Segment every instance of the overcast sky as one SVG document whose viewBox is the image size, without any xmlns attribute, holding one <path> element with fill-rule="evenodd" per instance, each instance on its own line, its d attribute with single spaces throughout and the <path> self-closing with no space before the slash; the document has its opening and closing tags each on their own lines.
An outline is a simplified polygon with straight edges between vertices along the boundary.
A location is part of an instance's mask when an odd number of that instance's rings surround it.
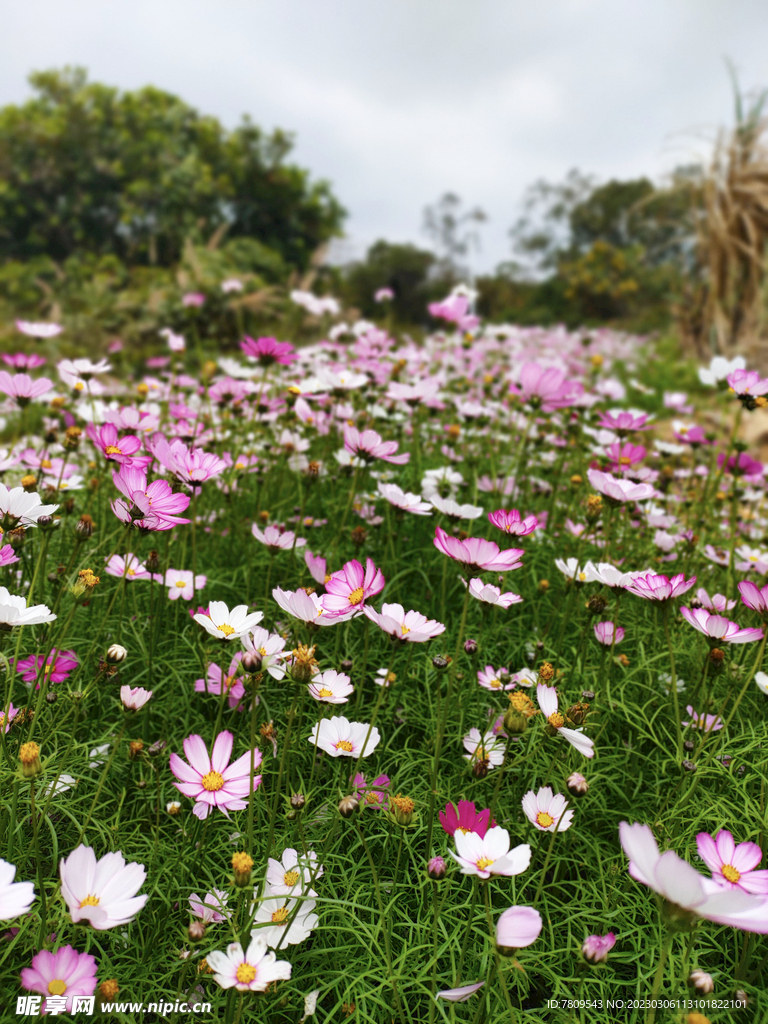
<svg viewBox="0 0 768 1024">
<path fill-rule="evenodd" d="M 473 270 L 488 269 L 511 256 L 507 234 L 526 186 L 539 177 L 560 180 L 572 166 L 600 177 L 658 176 L 708 149 L 705 140 L 732 117 L 732 95 L 724 59 L 732 58 L 744 89 L 768 85 L 768 4 L 763 0 L 179 0 L 5 0 L 0 6 L 0 103 L 21 102 L 30 94 L 26 79 L 30 70 L 74 64 L 87 66 L 92 78 L 130 90 L 150 83 L 173 92 L 232 127 L 247 112 L 264 128 L 280 127 L 296 132 L 295 159 L 331 183 L 348 212 L 346 252 L 356 255 L 378 237 L 429 245 L 422 231 L 423 208 L 449 189 L 488 212 L 481 252 L 473 258 Z"/>
</svg>

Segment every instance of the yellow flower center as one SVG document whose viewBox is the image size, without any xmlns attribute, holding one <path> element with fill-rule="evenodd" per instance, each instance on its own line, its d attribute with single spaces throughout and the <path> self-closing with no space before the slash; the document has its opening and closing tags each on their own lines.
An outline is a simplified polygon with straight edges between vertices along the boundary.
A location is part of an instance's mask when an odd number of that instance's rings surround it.
<svg viewBox="0 0 768 1024">
<path fill-rule="evenodd" d="M 48 469 L 52 468 L 52 463 L 49 459 L 45 459 L 41 461 L 41 468 Z"/>
<path fill-rule="evenodd" d="M 323 698 L 327 698 L 333 696 L 332 691 L 326 688 L 322 688 L 318 693 L 318 697 Z"/>
<path fill-rule="evenodd" d="M 245 464 L 241 462 L 236 462 L 234 468 L 240 470 L 241 470 L 245 468 Z"/>
<path fill-rule="evenodd" d="M 631 461 L 629 457 L 623 456 L 621 456 L 618 461 L 620 466 L 621 465 L 630 465 Z"/>
<path fill-rule="evenodd" d="M 182 589 L 186 586 L 186 582 L 184 581 L 177 581 L 175 584 L 176 587 Z M 218 628 L 223 629 L 223 626 Z"/>
<path fill-rule="evenodd" d="M 291 887 L 296 885 L 299 880 L 299 874 L 296 870 L 291 870 L 284 873 L 284 884 Z"/>
<path fill-rule="evenodd" d="M 362 587 L 358 587 L 349 594 L 348 600 L 351 605 L 359 605 L 362 601 L 364 597 L 364 590 Z"/>
<path fill-rule="evenodd" d="M 79 381 L 77 382 L 76 382 L 74 386 L 74 390 L 79 391 L 83 390 L 84 386 L 83 382 Z"/>
<path fill-rule="evenodd" d="M 106 447 L 105 454 L 109 455 L 118 454 L 123 454 L 120 448 L 116 446 L 111 445 Z"/>
<path fill-rule="evenodd" d="M 225 623 L 217 626 L 216 628 L 226 636 L 228 637 L 235 632 L 234 628 L 230 625 Z"/>
<path fill-rule="evenodd" d="M 67 990 L 67 986 L 64 980 L 58 979 L 54 979 L 48 983 L 48 991 L 49 995 L 59 996 L 65 994 Z"/>
<path fill-rule="evenodd" d="M 561 728 L 564 724 L 565 719 L 563 715 L 559 712 L 555 712 L 549 716 L 548 716 L 547 720 L 553 727 L 557 729 Z"/>
<path fill-rule="evenodd" d="M 249 984 L 256 978 L 256 969 L 250 963 L 243 962 L 238 967 L 236 973 L 236 978 L 239 983 L 244 984 Z"/>
<path fill-rule="evenodd" d="M 465 827 L 459 826 L 456 831 L 460 831 L 464 834 L 467 834 L 473 831 Z"/>
<path fill-rule="evenodd" d="M 86 906 L 95 906 L 99 905 L 99 897 L 91 895 L 89 895 L 81 901 L 80 905 L 80 909 Z"/>
<path fill-rule="evenodd" d="M 136 570 L 130 568 L 126 571 L 128 576 L 133 576 L 136 574 Z"/>
<path fill-rule="evenodd" d="M 259 653 L 262 657 L 266 656 L 267 653 L 265 647 L 264 648 L 263 646 L 258 649 Z"/>
<path fill-rule="evenodd" d="M 493 678 L 490 682 L 490 688 L 497 689 L 501 687 L 501 681 L 497 678 Z"/>
<path fill-rule="evenodd" d="M 288 908 L 284 906 L 272 913 L 272 920 L 273 924 L 281 925 L 285 925 L 289 914 Z"/>
<path fill-rule="evenodd" d="M 224 685 L 225 691 L 229 691 L 236 677 L 235 674 L 225 677 Z"/>
<path fill-rule="evenodd" d="M 741 873 L 731 865 L 724 865 L 721 870 L 724 877 L 731 883 L 737 883 L 741 877 Z"/>
<path fill-rule="evenodd" d="M 582 582 L 586 580 L 586 575 L 583 571 L 578 574 L 578 579 Z"/>
<path fill-rule="evenodd" d="M 536 814 L 536 823 L 543 828 L 549 828 L 554 822 L 554 818 L 546 812 L 541 811 Z"/>
<path fill-rule="evenodd" d="M 485 857 L 481 857 L 476 863 L 477 869 L 484 870 L 493 864 L 495 860 Z"/>
<path fill-rule="evenodd" d="M 212 770 L 202 777 L 202 784 L 205 790 L 214 792 L 220 790 L 224 784 L 223 776 L 218 772 Z"/>
<path fill-rule="evenodd" d="M 347 740 L 340 740 L 335 744 L 336 750 L 342 750 L 348 752 L 352 752 L 353 746 L 351 742 Z"/>
</svg>

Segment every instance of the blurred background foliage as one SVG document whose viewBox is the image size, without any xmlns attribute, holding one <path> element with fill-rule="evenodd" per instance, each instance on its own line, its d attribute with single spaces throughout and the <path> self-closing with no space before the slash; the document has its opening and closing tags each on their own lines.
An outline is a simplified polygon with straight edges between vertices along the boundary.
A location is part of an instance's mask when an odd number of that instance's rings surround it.
<svg viewBox="0 0 768 1024">
<path fill-rule="evenodd" d="M 416 332 L 436 327 L 426 306 L 469 279 L 478 292 L 476 311 L 491 321 L 526 324 L 607 325 L 641 333 L 674 329 L 695 355 L 763 353 L 766 299 L 765 248 L 768 231 L 768 157 L 764 92 L 746 101 L 734 79 L 735 125 L 719 134 L 708 160 L 675 170 L 663 184 L 644 178 L 602 182 L 573 169 L 562 182 L 535 181 L 522 199 L 522 213 L 509 231 L 513 259 L 476 278 L 470 271 L 487 215 L 449 191 L 423 213 L 427 246 L 378 239 L 361 259 L 340 266 L 327 263 L 328 243 L 342 235 L 345 211 L 328 184 L 290 162 L 292 135 L 279 129 L 267 135 L 246 117 L 233 131 L 153 86 L 128 93 L 89 80 L 83 68 L 67 68 L 31 74 L 34 95 L 27 103 L 0 108 L 0 316 L 9 337 L 13 318 L 61 320 L 73 344 L 96 348 L 116 339 L 138 349 L 164 326 L 229 347 L 243 332 L 290 333 L 297 340 L 330 325 L 332 318 L 297 309 L 288 296 L 295 289 L 338 296 L 346 320 L 362 316 Z M 391 301 L 375 301 L 376 291 L 391 288 Z M 192 293 L 204 300 L 198 306 L 185 301 Z M 240 283 L 229 292 L 220 286 L 233 279 Z"/>
</svg>

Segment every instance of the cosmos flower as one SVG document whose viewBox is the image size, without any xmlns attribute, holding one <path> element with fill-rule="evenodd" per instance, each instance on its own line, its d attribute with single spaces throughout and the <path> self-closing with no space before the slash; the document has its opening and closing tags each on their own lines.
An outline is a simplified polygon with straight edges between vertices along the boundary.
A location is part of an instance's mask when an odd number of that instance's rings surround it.
<svg viewBox="0 0 768 1024">
<path fill-rule="evenodd" d="M 606 961 L 609 953 L 615 945 L 616 941 L 615 933 L 609 932 L 604 936 L 593 934 L 588 936 L 582 945 L 582 956 L 589 962 L 595 964 Z"/>
<path fill-rule="evenodd" d="M 323 719 L 314 725 L 312 734 L 308 738 L 308 742 L 327 753 L 332 757 L 347 756 L 357 759 L 370 755 L 376 748 L 380 740 L 380 734 L 376 727 L 371 728 L 369 724 L 350 721 L 344 717 L 334 717 Z"/>
<path fill-rule="evenodd" d="M 757 870 L 762 860 L 762 850 L 758 845 L 752 842 L 735 843 L 732 834 L 726 830 L 720 830 L 714 838 L 706 832 L 699 833 L 696 838 L 698 853 L 712 873 L 713 880 L 728 889 L 739 889 L 746 892 L 759 895 L 768 895 L 768 869 Z"/>
<path fill-rule="evenodd" d="M 286 612 L 299 620 L 321 626 L 330 626 L 345 620 L 349 616 L 331 615 L 327 613 L 322 601 L 315 592 L 308 593 L 303 588 L 293 592 L 285 591 L 280 588 L 273 588 L 272 595 L 277 604 Z"/>
<path fill-rule="evenodd" d="M 24 597 L 11 595 L 5 587 L 0 586 L 0 630 L 10 630 L 14 627 L 47 623 L 55 620 L 57 616 L 50 611 L 46 605 L 36 605 L 28 607 Z"/>
<path fill-rule="evenodd" d="M 237 605 L 230 610 L 224 602 L 218 601 L 212 601 L 209 605 L 208 615 L 197 613 L 193 615 L 194 620 L 200 625 L 212 636 L 222 640 L 229 641 L 237 640 L 259 623 L 263 617 L 263 612 L 248 613 L 248 605 Z"/>
<path fill-rule="evenodd" d="M 625 589 L 629 592 L 645 599 L 662 602 L 680 596 L 692 588 L 696 582 L 695 576 L 688 580 L 684 579 L 684 574 L 679 574 L 671 578 L 662 575 L 649 572 L 641 575 L 635 575 L 631 583 L 625 585 Z"/>
<path fill-rule="evenodd" d="M 190 913 L 207 924 L 222 922 L 231 916 L 231 912 L 226 909 L 229 894 L 224 890 L 214 889 L 208 892 L 203 900 L 195 893 L 191 894 L 188 901 Z"/>
<path fill-rule="evenodd" d="M 254 537 L 261 543 L 269 548 L 273 551 L 297 548 L 304 546 L 307 542 L 305 538 L 297 537 L 292 531 L 286 530 L 282 531 L 274 526 L 267 526 L 263 532 L 256 524 L 253 524 L 251 530 Z"/>
<path fill-rule="evenodd" d="M 472 597 L 482 602 L 497 606 L 507 610 L 512 604 L 522 603 L 523 599 L 521 596 L 511 592 L 502 593 L 499 587 L 494 586 L 490 584 L 484 584 L 482 580 L 478 578 L 474 578 L 469 581 L 469 591 Z M 462 580 L 466 587 L 466 582 Z"/>
<path fill-rule="evenodd" d="M 26 528 L 37 525 L 37 520 L 42 516 L 51 516 L 58 508 L 58 504 L 43 504 L 38 492 L 27 493 L 21 486 L 9 489 L 0 481 L 0 524 L 3 530 L 10 530 L 20 526 Z"/>
<path fill-rule="evenodd" d="M 395 484 L 379 482 L 377 488 L 379 494 L 395 507 L 413 514 L 423 516 L 431 515 L 432 509 L 430 502 L 422 501 L 421 496 L 409 492 L 405 492 Z"/>
<path fill-rule="evenodd" d="M 44 663 L 45 667 L 44 673 L 50 684 L 57 684 L 66 680 L 79 663 L 76 653 L 70 650 L 61 651 L 53 647 L 48 655 L 31 655 L 18 661 L 17 671 L 22 674 L 22 678 L 25 683 L 31 683 L 36 680 Z"/>
<path fill-rule="evenodd" d="M 33 882 L 14 882 L 16 867 L 7 861 L 0 859 L 0 921 L 10 921 L 28 913 L 35 898 Z"/>
<path fill-rule="evenodd" d="M 734 643 L 738 644 L 752 642 L 762 639 L 764 635 L 763 631 L 757 628 L 741 628 L 735 623 L 717 614 L 713 614 L 706 608 L 700 608 L 692 609 L 682 606 L 680 612 L 684 619 L 698 631 L 705 635 L 709 639 L 718 643 Z"/>
<path fill-rule="evenodd" d="M 329 616 L 342 616 L 349 617 L 362 611 L 365 601 L 381 592 L 385 585 L 385 579 L 380 569 L 377 568 L 371 558 L 367 558 L 365 570 L 358 560 L 350 560 L 339 570 L 331 575 L 325 584 L 326 592 L 322 599 L 322 607 Z"/>
<path fill-rule="evenodd" d="M 612 622 L 602 622 L 594 624 L 594 631 L 596 639 L 602 644 L 611 647 L 614 643 L 619 644 L 624 638 L 626 630 L 622 627 L 618 627 Z"/>
<path fill-rule="evenodd" d="M 92 954 L 80 953 L 68 944 L 53 952 L 44 949 L 39 951 L 33 958 L 30 967 L 21 969 L 20 980 L 23 989 L 41 994 L 45 997 L 60 997 L 65 1000 L 64 1007 L 68 1013 L 73 1011 L 73 998 L 77 996 L 92 996 L 97 986 L 96 961 Z"/>
<path fill-rule="evenodd" d="M 338 704 L 347 702 L 349 696 L 353 691 L 349 675 L 330 669 L 314 676 L 308 686 L 309 693 L 316 701 L 332 704 Z"/>
<path fill-rule="evenodd" d="M 214 980 L 224 989 L 234 988 L 241 992 L 264 992 L 270 983 L 291 978 L 291 964 L 287 961 L 277 960 L 276 954 L 268 950 L 266 942 L 260 937 L 253 937 L 245 953 L 238 942 L 229 943 L 224 953 L 217 950 L 207 953 L 206 960 L 214 975 Z"/>
<path fill-rule="evenodd" d="M 504 741 L 498 738 L 492 731 L 481 734 L 477 728 L 471 728 L 469 732 L 463 739 L 463 745 L 466 752 L 463 756 L 473 764 L 480 762 L 487 762 L 488 768 L 492 769 L 502 764 L 504 759 Z"/>
<path fill-rule="evenodd" d="M 53 387 L 53 383 L 48 378 L 39 378 L 35 380 L 25 373 L 10 374 L 4 370 L 0 370 L 0 391 L 4 393 L 9 397 L 14 398 L 19 406 L 24 407 L 35 399 L 40 397 Z"/>
<path fill-rule="evenodd" d="M 768 935 L 768 900 L 737 889 L 729 888 L 703 876 L 671 850 L 661 854 L 651 829 L 646 825 L 621 822 L 619 826 L 620 841 L 625 854 L 629 858 L 629 875 L 664 898 L 677 916 L 681 914 L 690 919 L 700 918 L 751 932 Z"/>
<path fill-rule="evenodd" d="M 511 677 L 506 668 L 494 669 L 492 665 L 486 665 L 484 669 L 477 671 L 477 679 L 480 686 L 486 689 L 493 690 L 511 690 L 515 688 L 516 683 Z M 500 677 L 506 676 L 506 682 Z"/>
<path fill-rule="evenodd" d="M 138 437 L 131 435 L 119 436 L 117 429 L 112 423 L 106 423 L 97 428 L 95 424 L 89 423 L 86 428 L 86 433 L 96 448 L 100 449 L 107 460 L 122 464 L 128 463 L 136 466 L 141 469 L 146 469 L 152 461 L 152 456 L 136 457 L 142 443 Z"/>
<path fill-rule="evenodd" d="M 310 851 L 300 856 L 294 848 L 288 847 L 283 852 L 279 861 L 269 857 L 266 874 L 266 881 L 272 894 L 276 896 L 289 896 L 293 894 L 315 895 L 310 886 L 323 874 L 324 868 L 318 864 L 316 852 Z"/>
<path fill-rule="evenodd" d="M 380 435 L 375 431 L 370 429 L 360 432 L 357 428 L 344 425 L 344 448 L 351 456 L 358 456 L 367 461 L 373 461 L 377 459 L 399 465 L 407 464 L 410 459 L 410 453 L 395 454 L 399 446 L 397 441 L 383 441 Z"/>
<path fill-rule="evenodd" d="M 610 501 L 617 504 L 634 501 L 643 501 L 653 497 L 656 492 L 652 485 L 644 483 L 636 484 L 626 479 L 614 477 L 610 474 L 593 469 L 589 469 L 587 475 L 591 486 Z"/>
<path fill-rule="evenodd" d="M 446 627 L 437 621 L 428 619 L 422 613 L 411 610 L 406 613 L 402 605 L 384 603 L 381 612 L 376 612 L 371 606 L 365 605 L 362 612 L 385 632 L 397 639 L 404 642 L 425 642 L 444 632 Z"/>
<path fill-rule="evenodd" d="M 550 786 L 539 788 L 538 792 L 529 791 L 522 797 L 522 808 L 531 823 L 540 831 L 555 832 L 563 832 L 570 827 L 574 813 L 572 809 L 567 809 L 568 799 L 560 794 L 554 794 Z"/>
<path fill-rule="evenodd" d="M 265 894 L 259 900 L 253 921 L 254 927 L 250 934 L 253 939 L 262 939 L 270 947 L 294 945 L 305 941 L 319 924 L 319 918 L 315 912 L 316 902 L 313 898 L 294 899 L 285 895 L 273 894 L 268 885 Z"/>
<path fill-rule="evenodd" d="M 244 341 L 240 342 L 240 347 L 246 356 L 259 362 L 260 366 L 267 367 L 273 364 L 288 365 L 295 361 L 298 357 L 292 345 L 287 342 L 279 342 L 271 337 L 262 337 L 255 340 L 245 335 Z"/>
<path fill-rule="evenodd" d="M 452 836 L 459 830 L 464 833 L 475 832 L 483 838 L 488 830 L 490 819 L 490 809 L 484 809 L 478 812 L 473 801 L 459 800 L 457 807 L 452 803 L 447 803 L 444 810 L 438 813 L 440 823 L 445 832 Z"/>
<path fill-rule="evenodd" d="M 503 950 L 514 950 L 528 947 L 538 939 L 543 927 L 543 922 L 539 913 L 535 908 L 528 906 L 511 906 L 500 915 L 496 927 L 496 945 Z"/>
<path fill-rule="evenodd" d="M 364 774 L 357 772 L 354 777 L 353 784 L 355 788 L 355 794 L 362 808 L 368 807 L 387 810 L 389 806 L 388 794 L 384 790 L 391 784 L 388 776 L 383 774 L 374 779 L 371 783 L 367 783 Z"/>
<path fill-rule="evenodd" d="M 195 592 L 203 588 L 207 581 L 207 576 L 198 574 L 195 577 L 191 571 L 168 569 L 165 575 L 164 585 L 168 588 L 168 598 L 173 601 L 181 599 L 188 601 L 192 600 Z"/>
<path fill-rule="evenodd" d="M 463 541 L 449 535 L 438 525 L 435 531 L 434 545 L 439 551 L 461 564 L 468 573 L 497 572 L 504 572 L 520 568 L 522 563 L 519 559 L 525 552 L 521 549 L 513 549 L 500 550 L 495 543 L 479 538 L 467 538 Z"/>
<path fill-rule="evenodd" d="M 135 895 L 146 879 L 146 870 L 143 865 L 135 862 L 127 863 L 120 851 L 107 853 L 98 861 L 92 848 L 81 844 L 60 862 L 61 892 L 73 923 L 86 921 L 96 930 L 104 930 L 125 925 L 133 919 L 149 898 L 148 894 Z"/>
<path fill-rule="evenodd" d="M 463 874 L 472 874 L 484 879 L 494 875 L 510 876 L 520 874 L 529 867 L 531 856 L 531 847 L 527 844 L 521 844 L 510 851 L 510 837 L 506 829 L 498 826 L 488 829 L 483 836 L 476 832 L 464 832 L 459 829 L 453 833 L 457 852 L 448 851 L 450 856 L 458 863 Z"/>
<path fill-rule="evenodd" d="M 710 732 L 717 731 L 723 728 L 723 720 L 717 716 L 709 714 L 696 712 L 692 706 L 688 704 L 686 711 L 690 717 L 690 721 L 682 721 L 682 725 L 702 730 L 709 734 Z"/>
<path fill-rule="evenodd" d="M 282 679 L 285 675 L 285 669 L 283 662 L 286 657 L 284 650 L 286 639 L 278 634 L 271 634 L 264 628 L 257 626 L 251 631 L 243 635 L 241 639 L 245 651 L 260 658 L 260 667 L 259 671 L 266 672 L 275 679 Z"/>
<path fill-rule="evenodd" d="M 40 339 L 46 339 L 58 336 L 65 329 L 60 325 L 53 322 L 33 322 L 17 319 L 15 322 L 18 330 L 22 333 L 28 336 Z"/>
<path fill-rule="evenodd" d="M 229 810 L 241 810 L 247 808 L 247 799 L 251 790 L 250 772 L 252 755 L 254 770 L 260 766 L 262 759 L 261 750 L 248 751 L 234 762 L 229 764 L 233 743 L 233 734 L 226 730 L 218 734 L 210 756 L 201 736 L 194 734 L 184 740 L 184 749 L 189 765 L 175 753 L 171 754 L 169 765 L 172 772 L 179 781 L 173 784 L 182 794 L 195 800 L 193 812 L 201 821 L 205 819 L 212 808 L 216 807 L 229 817 Z M 254 794 L 261 782 L 261 774 L 253 777 L 252 789 Z"/>
<path fill-rule="evenodd" d="M 451 1002 L 466 1002 L 474 994 L 486 984 L 485 979 L 481 981 L 467 985 L 451 989 L 441 990 L 436 993 L 436 998 L 441 998 Z"/>
<path fill-rule="evenodd" d="M 146 704 L 152 698 L 152 691 L 148 691 L 141 687 L 132 688 L 127 685 L 123 685 L 120 690 L 120 698 L 123 705 L 126 710 L 138 710 Z"/>
<path fill-rule="evenodd" d="M 530 534 L 541 524 L 537 516 L 532 514 L 523 518 L 518 510 L 501 510 L 488 513 L 488 519 L 493 525 L 507 533 L 517 536 L 526 536 Z"/>
<path fill-rule="evenodd" d="M 558 694 L 556 688 L 539 683 L 537 687 L 537 699 L 541 710 L 550 725 L 584 756 L 591 759 L 594 755 L 594 744 L 591 738 L 584 735 L 582 729 L 572 729 L 564 726 L 565 718 L 558 710 Z"/>
<path fill-rule="evenodd" d="M 150 580 L 152 576 L 134 553 L 126 553 L 126 556 L 112 555 L 107 561 L 104 572 L 109 575 L 122 578 L 124 576 L 128 581 L 139 580 Z"/>
<path fill-rule="evenodd" d="M 584 389 L 580 382 L 566 379 L 564 372 L 556 367 L 544 367 L 535 362 L 528 362 L 521 368 L 519 376 L 519 385 L 510 384 L 510 391 L 520 397 L 523 402 L 543 412 L 548 412 L 573 405 L 583 393 Z"/>
</svg>

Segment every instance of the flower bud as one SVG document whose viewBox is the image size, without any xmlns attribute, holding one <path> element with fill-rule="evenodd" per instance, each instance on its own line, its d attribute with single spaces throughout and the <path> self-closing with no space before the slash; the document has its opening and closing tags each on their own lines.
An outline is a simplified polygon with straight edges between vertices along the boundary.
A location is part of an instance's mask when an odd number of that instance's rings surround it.
<svg viewBox="0 0 768 1024">
<path fill-rule="evenodd" d="M 749 1004 L 749 1000 L 747 994 L 744 990 L 739 989 L 734 992 L 734 998 L 738 1004 L 739 1002 L 742 1008 L 746 1008 Z"/>
<path fill-rule="evenodd" d="M 475 761 L 472 766 L 472 773 L 475 778 L 480 779 L 487 777 L 490 769 L 490 764 L 489 759 L 485 758 L 486 759 L 480 759 Z"/>
<path fill-rule="evenodd" d="M 343 797 L 338 806 L 338 810 L 342 817 L 347 818 L 351 817 L 359 808 L 360 806 L 359 800 L 353 795 Z"/>
<path fill-rule="evenodd" d="M 478 650 L 478 645 L 477 641 L 471 638 L 467 638 L 464 643 L 464 649 L 467 654 L 471 656 L 476 654 Z"/>
<path fill-rule="evenodd" d="M 682 766 L 685 771 L 690 772 L 695 772 L 697 767 L 694 762 L 688 759 L 684 759 L 682 762 Z"/>
<path fill-rule="evenodd" d="M 714 983 L 710 974 L 700 969 L 693 970 L 688 978 L 688 984 L 702 994 L 708 994 L 714 991 Z"/>
<path fill-rule="evenodd" d="M 148 749 L 148 753 L 150 757 L 156 757 L 162 753 L 166 746 L 166 741 L 162 739 L 158 739 L 157 741 L 153 742 Z"/>
<path fill-rule="evenodd" d="M 37 743 L 30 741 L 22 744 L 19 750 L 19 757 L 22 773 L 27 778 L 34 778 L 42 769 L 40 757 L 40 749 Z"/>
<path fill-rule="evenodd" d="M 65 432 L 63 443 L 64 448 L 68 450 L 76 450 L 79 445 L 82 432 L 81 429 L 75 426 L 69 426 Z"/>
<path fill-rule="evenodd" d="M 251 674 L 255 674 L 261 671 L 262 665 L 262 656 L 257 652 L 246 651 L 243 655 L 241 663 L 246 673 Z"/>
<path fill-rule="evenodd" d="M 398 794 L 394 796 L 390 796 L 390 810 L 397 824 L 406 827 L 412 823 L 414 814 L 415 805 L 413 799 L 402 794 Z"/>
<path fill-rule="evenodd" d="M 588 792 L 589 786 L 587 781 L 584 776 L 577 772 L 573 772 L 565 782 L 571 794 L 576 797 L 582 797 Z"/>
<path fill-rule="evenodd" d="M 37 525 L 42 532 L 51 532 L 59 526 L 59 520 L 47 515 L 38 516 Z"/>
<path fill-rule="evenodd" d="M 607 600 L 603 597 L 599 595 L 593 595 L 586 603 L 587 608 L 591 614 L 601 614 L 607 606 Z"/>
<path fill-rule="evenodd" d="M 293 793 L 290 799 L 291 807 L 296 810 L 300 810 L 304 808 L 306 801 L 305 796 L 301 793 Z"/>
<path fill-rule="evenodd" d="M 689 753 L 694 751 L 695 747 L 694 741 L 690 740 L 685 740 L 683 744 L 684 750 Z"/>
<path fill-rule="evenodd" d="M 429 860 L 427 867 L 427 871 L 430 878 L 434 880 L 440 880 L 444 878 L 447 872 L 447 866 L 443 857 L 439 856 L 435 856 Z"/>
<path fill-rule="evenodd" d="M 190 941 L 195 942 L 202 940 L 204 938 L 206 931 L 206 926 L 204 921 L 200 920 L 192 920 L 188 927 L 188 934 Z"/>
<path fill-rule="evenodd" d="M 133 761 L 137 760 L 143 752 L 144 744 L 142 740 L 138 739 L 130 742 L 129 747 L 129 758 Z"/>
<path fill-rule="evenodd" d="M 18 527 L 9 531 L 6 538 L 14 551 L 20 550 L 24 545 L 26 538 L 26 534 L 23 527 Z"/>
<path fill-rule="evenodd" d="M 235 852 L 232 856 L 231 862 L 234 875 L 234 880 L 236 886 L 243 887 L 250 885 L 254 861 L 246 852 Z"/>
<path fill-rule="evenodd" d="M 315 650 L 315 646 L 309 647 L 300 644 L 299 647 L 292 652 L 292 659 L 290 671 L 291 677 L 296 683 L 309 683 L 311 680 L 317 667 L 317 662 L 314 656 Z"/>
<path fill-rule="evenodd" d="M 341 662 L 340 667 L 341 671 L 348 674 L 352 671 L 353 667 L 353 661 L 350 659 L 346 659 Z"/>
<path fill-rule="evenodd" d="M 604 936 L 596 935 L 591 935 L 586 938 L 582 946 L 582 956 L 590 963 L 595 964 L 606 961 L 609 953 L 614 946 L 617 938 L 613 932 L 609 932 Z"/>
<path fill-rule="evenodd" d="M 49 691 L 46 695 L 45 699 L 49 703 L 55 703 L 58 698 L 58 694 L 54 691 Z"/>
<path fill-rule="evenodd" d="M 109 664 L 119 664 L 126 660 L 127 656 L 127 650 L 122 646 L 118 644 L 113 644 L 108 649 L 106 653 L 106 659 Z"/>
<path fill-rule="evenodd" d="M 92 517 L 89 515 L 85 514 L 80 517 L 75 529 L 76 538 L 81 541 L 88 539 L 93 535 L 94 529 L 94 525 Z"/>
<path fill-rule="evenodd" d="M 583 701 L 591 702 L 595 700 L 595 692 L 588 690 L 583 690 L 581 696 Z"/>
<path fill-rule="evenodd" d="M 145 561 L 145 566 L 148 572 L 153 573 L 157 573 L 160 568 L 160 558 L 157 550 L 153 549 L 148 554 Z"/>
<path fill-rule="evenodd" d="M 449 664 L 449 660 L 444 657 L 440 656 L 435 656 L 432 660 L 433 667 L 440 672 L 444 671 L 448 668 Z"/>
</svg>

